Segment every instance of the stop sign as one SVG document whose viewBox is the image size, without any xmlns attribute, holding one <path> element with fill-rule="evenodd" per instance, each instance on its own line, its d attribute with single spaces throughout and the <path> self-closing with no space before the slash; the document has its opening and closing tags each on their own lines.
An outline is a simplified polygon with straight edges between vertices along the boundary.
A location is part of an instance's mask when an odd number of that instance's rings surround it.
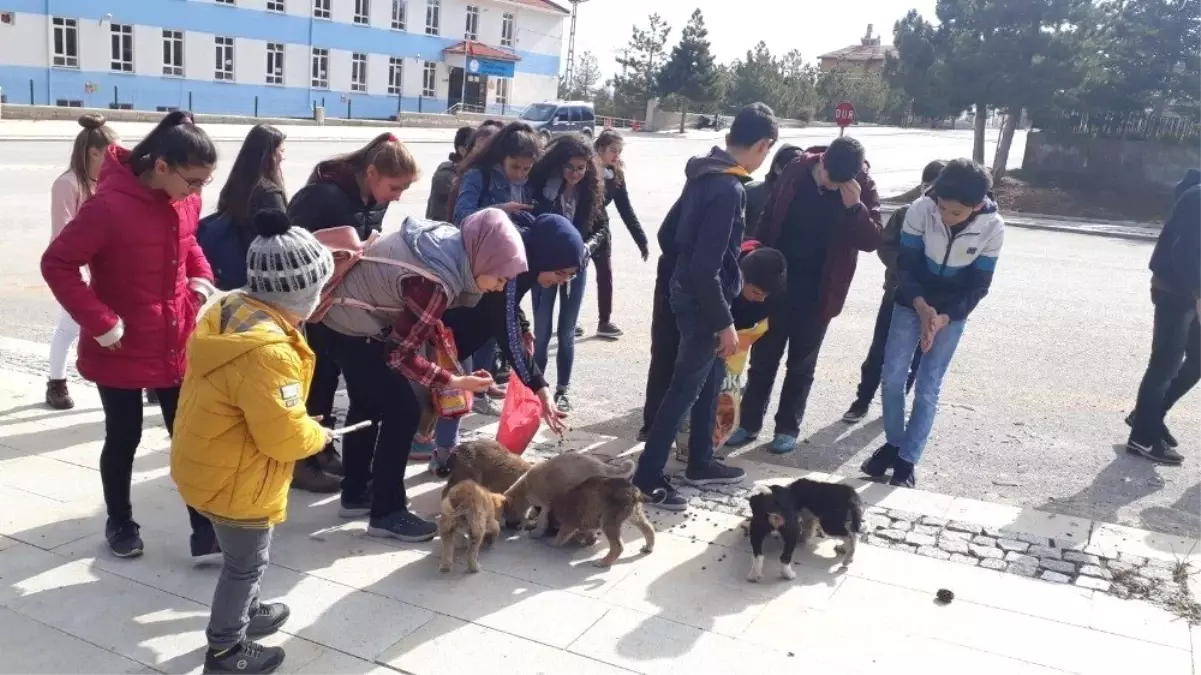
<svg viewBox="0 0 1201 675">
<path fill-rule="evenodd" d="M 848 102 L 842 102 L 835 108 L 834 119 L 835 123 L 840 127 L 846 127 L 852 125 L 855 120 L 855 109 L 852 103 Z"/>
</svg>

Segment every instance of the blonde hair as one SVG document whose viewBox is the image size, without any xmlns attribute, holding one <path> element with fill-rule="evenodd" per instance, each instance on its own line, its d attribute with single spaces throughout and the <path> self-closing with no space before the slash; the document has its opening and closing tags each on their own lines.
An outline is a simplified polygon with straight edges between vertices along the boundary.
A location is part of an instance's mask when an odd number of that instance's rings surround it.
<svg viewBox="0 0 1201 675">
<path fill-rule="evenodd" d="M 74 175 L 80 187 L 81 193 L 84 199 L 90 198 L 93 194 L 94 180 L 89 171 L 89 151 L 93 149 L 104 149 L 117 141 L 117 135 L 111 128 L 107 126 L 105 118 L 99 114 L 86 114 L 78 117 L 78 123 L 83 128 L 77 135 L 73 143 L 70 165 L 70 170 Z"/>
</svg>

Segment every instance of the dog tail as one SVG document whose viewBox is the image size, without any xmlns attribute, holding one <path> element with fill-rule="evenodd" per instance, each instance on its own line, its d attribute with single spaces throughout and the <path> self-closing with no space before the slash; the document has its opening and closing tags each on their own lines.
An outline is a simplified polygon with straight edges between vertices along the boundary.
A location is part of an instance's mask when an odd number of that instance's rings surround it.
<svg viewBox="0 0 1201 675">
<path fill-rule="evenodd" d="M 757 484 L 751 489 L 750 494 L 753 495 L 771 495 L 772 493 L 770 486 L 763 484 Z"/>
<path fill-rule="evenodd" d="M 624 478 L 628 479 L 632 477 L 636 469 L 636 462 L 630 459 L 626 459 L 618 464 L 611 464 L 606 467 L 606 473 L 607 477 L 616 478 Z"/>
</svg>

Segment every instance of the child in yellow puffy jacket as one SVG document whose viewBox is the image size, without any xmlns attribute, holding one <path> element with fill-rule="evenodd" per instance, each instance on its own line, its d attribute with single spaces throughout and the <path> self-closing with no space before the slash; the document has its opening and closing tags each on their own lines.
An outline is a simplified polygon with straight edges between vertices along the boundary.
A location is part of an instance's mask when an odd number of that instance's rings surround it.
<svg viewBox="0 0 1201 675">
<path fill-rule="evenodd" d="M 334 271 L 330 252 L 305 230 L 291 227 L 283 211 L 262 211 L 253 218 L 259 235 L 249 246 L 246 287 L 219 298 L 204 309 L 187 347 L 188 364 L 181 390 L 172 443 L 171 474 L 185 502 L 212 520 L 223 559 L 223 568 L 215 590 L 207 632 L 206 673 L 269 673 L 283 663 L 284 650 L 249 641 L 278 631 L 290 614 L 285 604 L 259 602 L 260 580 L 267 566 L 272 526 L 284 521 L 294 462 L 321 451 L 331 439 L 329 431 L 306 413 L 305 403 L 316 360 L 298 327 L 315 311 L 322 289 Z"/>
</svg>

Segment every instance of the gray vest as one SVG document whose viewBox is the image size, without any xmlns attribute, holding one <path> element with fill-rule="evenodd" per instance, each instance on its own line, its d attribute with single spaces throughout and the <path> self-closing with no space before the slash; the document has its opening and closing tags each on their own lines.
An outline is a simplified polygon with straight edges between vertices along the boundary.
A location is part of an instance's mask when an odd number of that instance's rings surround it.
<svg viewBox="0 0 1201 675">
<path fill-rule="evenodd" d="M 372 258 L 395 261 L 406 264 L 421 270 L 425 269 L 402 237 L 400 231 L 381 236 L 350 271 L 334 291 L 335 302 L 329 309 L 322 322 L 327 327 L 342 334 L 357 337 L 385 339 L 404 308 L 402 281 L 412 276 L 424 276 L 437 282 L 449 297 L 449 292 L 444 283 L 428 271 L 423 275 L 413 269 L 381 262 Z"/>
</svg>

